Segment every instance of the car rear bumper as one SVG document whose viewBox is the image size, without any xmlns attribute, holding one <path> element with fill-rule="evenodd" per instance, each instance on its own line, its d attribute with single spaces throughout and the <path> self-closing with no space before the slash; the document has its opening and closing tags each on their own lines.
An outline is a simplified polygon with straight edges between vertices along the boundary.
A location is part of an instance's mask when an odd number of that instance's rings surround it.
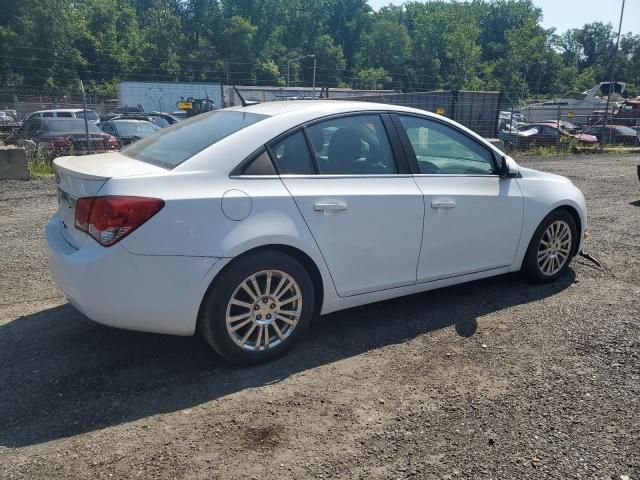
<svg viewBox="0 0 640 480">
<path fill-rule="evenodd" d="M 192 335 L 195 329 L 199 307 L 211 279 L 211 272 L 218 259 L 209 257 L 167 256 L 149 256 L 132 254 L 119 244 L 106 248 L 96 243 L 77 249 L 68 243 L 62 235 L 62 225 L 57 214 L 47 223 L 46 234 L 49 269 L 56 283 L 75 307 L 92 320 L 109 326 L 126 329 L 178 335 Z"/>
</svg>

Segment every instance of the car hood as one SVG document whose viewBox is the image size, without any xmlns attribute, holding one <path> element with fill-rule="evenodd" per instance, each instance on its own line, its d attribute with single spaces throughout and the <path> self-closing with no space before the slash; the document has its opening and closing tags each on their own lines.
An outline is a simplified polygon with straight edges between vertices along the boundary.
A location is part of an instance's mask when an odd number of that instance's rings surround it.
<svg viewBox="0 0 640 480">
<path fill-rule="evenodd" d="M 574 136 L 579 140 L 583 142 L 589 142 L 594 143 L 598 141 L 597 137 L 593 135 L 587 134 L 578 134 Z"/>
</svg>

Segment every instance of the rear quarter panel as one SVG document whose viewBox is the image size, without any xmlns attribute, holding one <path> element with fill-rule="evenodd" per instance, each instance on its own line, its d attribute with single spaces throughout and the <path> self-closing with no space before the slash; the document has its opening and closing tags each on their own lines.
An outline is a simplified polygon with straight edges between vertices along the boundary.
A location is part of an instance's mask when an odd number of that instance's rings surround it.
<svg viewBox="0 0 640 480">
<path fill-rule="evenodd" d="M 230 259 L 254 248 L 270 245 L 285 245 L 302 251 L 313 260 L 321 274 L 325 298 L 335 295 L 335 289 L 329 272 L 319 250 L 291 196 L 279 178 L 235 179 L 205 172 L 176 172 L 172 175 L 136 177 L 109 180 L 100 191 L 100 195 L 135 195 L 162 198 L 166 205 L 160 212 L 122 241 L 122 246 L 132 253 L 142 255 L 212 257 Z M 225 197 L 225 211 L 247 209 L 247 195 L 251 201 L 247 216 L 241 220 L 232 220 L 223 213 L 222 200 L 225 193 L 243 191 L 246 195 L 233 195 Z"/>
</svg>

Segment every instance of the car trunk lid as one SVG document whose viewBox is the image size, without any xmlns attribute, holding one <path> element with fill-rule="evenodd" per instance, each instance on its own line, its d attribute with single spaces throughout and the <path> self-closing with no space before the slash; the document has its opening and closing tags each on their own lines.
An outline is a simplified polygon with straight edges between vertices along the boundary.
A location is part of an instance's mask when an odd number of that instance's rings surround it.
<svg viewBox="0 0 640 480">
<path fill-rule="evenodd" d="M 119 153 L 107 153 L 80 157 L 61 157 L 54 160 L 58 193 L 58 212 L 62 226 L 63 237 L 75 248 L 81 248 L 87 241 L 93 241 L 83 232 L 75 228 L 75 221 L 76 203 L 79 198 L 97 196 L 101 188 L 110 178 L 135 176 L 151 174 L 168 173 L 165 169 L 133 159 Z"/>
</svg>

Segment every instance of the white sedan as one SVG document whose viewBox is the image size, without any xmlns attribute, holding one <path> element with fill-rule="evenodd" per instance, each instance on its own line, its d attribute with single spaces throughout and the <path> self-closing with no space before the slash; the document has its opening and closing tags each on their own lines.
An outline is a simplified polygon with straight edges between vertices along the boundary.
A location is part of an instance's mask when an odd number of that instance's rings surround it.
<svg viewBox="0 0 640 480">
<path fill-rule="evenodd" d="M 419 110 L 380 104 L 339 101 L 290 101 L 221 110 L 197 116 L 139 141 L 118 153 L 58 158 L 55 162 L 60 208 L 47 225 L 48 259 L 53 277 L 73 305 L 94 321 L 119 328 L 191 336 L 197 329 L 221 356 L 234 363 L 259 363 L 282 353 L 302 336 L 316 315 L 437 288 L 520 270 L 533 282 L 549 282 L 562 275 L 581 248 L 587 222 L 585 201 L 580 191 L 566 178 L 524 168 L 476 134 L 451 120 Z"/>
</svg>

